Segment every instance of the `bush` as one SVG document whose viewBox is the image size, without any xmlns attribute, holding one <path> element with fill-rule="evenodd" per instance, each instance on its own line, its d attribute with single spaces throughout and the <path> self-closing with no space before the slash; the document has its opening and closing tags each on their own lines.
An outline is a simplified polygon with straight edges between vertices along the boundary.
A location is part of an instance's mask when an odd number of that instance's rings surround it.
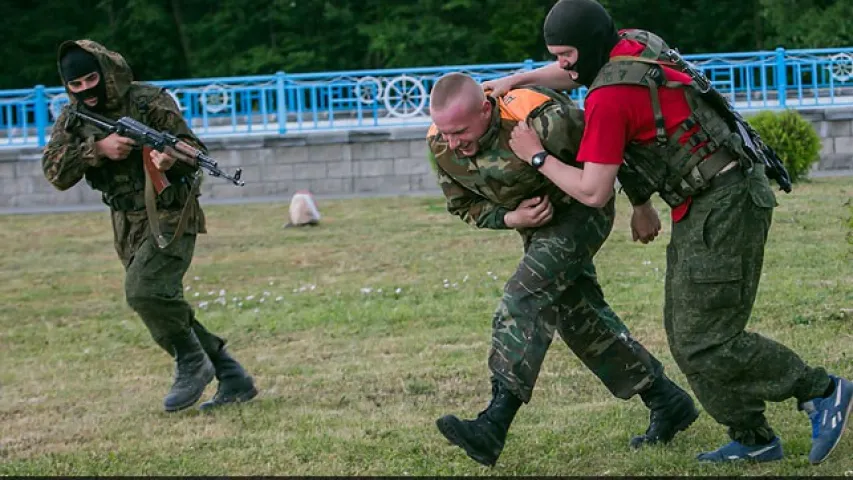
<svg viewBox="0 0 853 480">
<path fill-rule="evenodd" d="M 813 164 L 818 161 L 821 148 L 821 139 L 809 121 L 793 110 L 786 110 L 781 112 L 771 111 L 760 112 L 747 120 L 759 134 L 764 142 L 775 151 L 783 162 L 793 182 L 805 177 Z"/>
</svg>

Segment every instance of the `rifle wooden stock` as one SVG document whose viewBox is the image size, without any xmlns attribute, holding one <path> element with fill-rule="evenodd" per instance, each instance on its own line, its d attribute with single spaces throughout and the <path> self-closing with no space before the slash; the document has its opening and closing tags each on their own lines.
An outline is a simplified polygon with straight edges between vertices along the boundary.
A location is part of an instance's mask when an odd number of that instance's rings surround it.
<svg viewBox="0 0 853 480">
<path fill-rule="evenodd" d="M 154 164 L 151 158 L 152 147 L 144 146 L 142 150 L 143 163 L 146 173 L 150 178 L 155 190 L 158 195 L 171 184 L 163 172 L 159 171 Z"/>
</svg>

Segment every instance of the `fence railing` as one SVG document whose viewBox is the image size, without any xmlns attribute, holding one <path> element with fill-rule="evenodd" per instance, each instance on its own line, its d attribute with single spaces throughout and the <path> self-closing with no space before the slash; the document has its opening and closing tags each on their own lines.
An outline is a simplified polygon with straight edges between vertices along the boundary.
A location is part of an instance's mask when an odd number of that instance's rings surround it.
<svg viewBox="0 0 853 480">
<path fill-rule="evenodd" d="M 429 92 L 436 79 L 447 72 L 463 71 L 482 81 L 538 67 L 549 63 L 528 61 L 516 63 L 292 74 L 281 72 L 269 75 L 160 81 L 151 82 L 165 88 L 177 102 L 196 133 L 204 138 L 235 135 L 278 134 L 307 131 L 368 129 L 407 125 L 427 125 Z M 685 56 L 710 78 L 717 89 L 728 96 L 740 111 L 769 109 L 853 106 L 853 47 L 831 49 L 785 50 L 714 54 Z M 46 87 L 38 84 L 35 88 L 0 91 L 0 146 L 44 146 L 52 125 L 68 98 L 63 87 Z M 583 88 L 572 92 L 572 97 L 582 104 L 585 93 Z"/>
</svg>

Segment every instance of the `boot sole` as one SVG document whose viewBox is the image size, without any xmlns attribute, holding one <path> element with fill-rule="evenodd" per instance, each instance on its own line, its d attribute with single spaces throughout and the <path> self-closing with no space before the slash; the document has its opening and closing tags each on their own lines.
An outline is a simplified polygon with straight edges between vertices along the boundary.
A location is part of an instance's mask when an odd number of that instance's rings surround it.
<svg viewBox="0 0 853 480">
<path fill-rule="evenodd" d="M 485 466 L 493 467 L 496 463 L 496 459 L 485 457 L 477 453 L 472 446 L 459 435 L 454 426 L 455 419 L 443 417 L 436 420 L 436 425 L 438 429 L 445 437 L 451 443 L 463 449 L 468 457 Z"/>
<path fill-rule="evenodd" d="M 183 404 L 176 405 L 164 406 L 165 411 L 170 413 L 179 411 L 190 407 L 196 403 L 202 396 L 206 387 L 212 382 L 215 377 L 215 370 L 212 364 L 208 362 L 208 368 L 206 368 L 204 379 L 204 384 L 192 398 Z"/>
<path fill-rule="evenodd" d="M 663 440 L 652 442 L 643 441 L 636 445 L 631 444 L 630 446 L 635 449 L 645 446 L 649 446 L 657 444 L 666 445 L 674 438 L 677 433 L 687 430 L 699 417 L 699 411 L 694 407 L 690 415 L 685 418 L 673 428 L 674 432 L 672 438 L 665 441 Z M 644 438 L 644 435 L 640 436 Z"/>
<path fill-rule="evenodd" d="M 204 411 L 209 411 L 218 407 L 247 402 L 256 397 L 259 393 L 256 387 L 253 386 L 250 390 L 241 392 L 235 395 L 232 400 L 224 402 L 217 402 L 211 401 L 203 403 L 199 406 L 199 410 Z"/>
</svg>

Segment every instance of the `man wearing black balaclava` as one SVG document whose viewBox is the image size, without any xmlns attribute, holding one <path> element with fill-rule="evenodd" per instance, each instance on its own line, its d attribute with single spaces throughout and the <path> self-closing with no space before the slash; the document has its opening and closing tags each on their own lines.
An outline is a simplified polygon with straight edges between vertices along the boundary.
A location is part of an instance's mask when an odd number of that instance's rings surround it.
<svg viewBox="0 0 853 480">
<path fill-rule="evenodd" d="M 103 112 L 106 108 L 106 88 L 100 66 L 95 56 L 82 48 L 70 48 L 62 57 L 60 61 L 60 71 L 63 81 L 76 100 L 83 103 L 90 109 L 97 112 Z"/>
<path fill-rule="evenodd" d="M 631 225 L 634 240 L 653 241 L 661 226 L 650 199 L 655 192 L 671 207 L 672 235 L 667 251 L 664 322 L 671 353 L 707 413 L 727 428 L 732 442 L 698 456 L 700 461 L 727 462 L 739 460 L 774 461 L 784 457 L 781 441 L 764 417 L 765 402 L 795 398 L 812 423 L 811 463 L 821 463 L 838 444 L 853 406 L 853 382 L 808 365 L 792 349 L 746 329 L 760 282 L 765 247 L 776 201 L 762 162 L 745 154 L 739 131 L 731 129 L 733 114 L 711 107 L 689 72 L 674 67 L 667 55 L 670 46 L 651 32 L 627 29 L 617 33 L 607 12 L 593 0 L 560 0 L 546 17 L 544 33 L 548 49 L 558 60 L 548 67 L 484 84 L 497 95 L 518 84 L 544 83 L 553 88 L 589 87 L 584 103 L 585 129 L 576 159 L 585 165 L 579 169 L 546 156 L 538 170 L 564 191 L 586 205 L 596 207 L 609 199 L 617 176 L 634 208 Z M 517 125 L 509 145 L 517 156 L 527 162 L 544 150 L 537 136 L 524 124 Z"/>
<path fill-rule="evenodd" d="M 577 58 L 567 69 L 576 73 L 576 81 L 582 85 L 589 86 L 603 65 L 609 61 L 611 51 L 619 40 L 619 35 L 610 16 L 600 4 L 591 0 L 559 1 L 547 15 L 544 25 L 544 35 L 546 43 L 549 47 L 573 47 L 577 52 Z"/>
</svg>

